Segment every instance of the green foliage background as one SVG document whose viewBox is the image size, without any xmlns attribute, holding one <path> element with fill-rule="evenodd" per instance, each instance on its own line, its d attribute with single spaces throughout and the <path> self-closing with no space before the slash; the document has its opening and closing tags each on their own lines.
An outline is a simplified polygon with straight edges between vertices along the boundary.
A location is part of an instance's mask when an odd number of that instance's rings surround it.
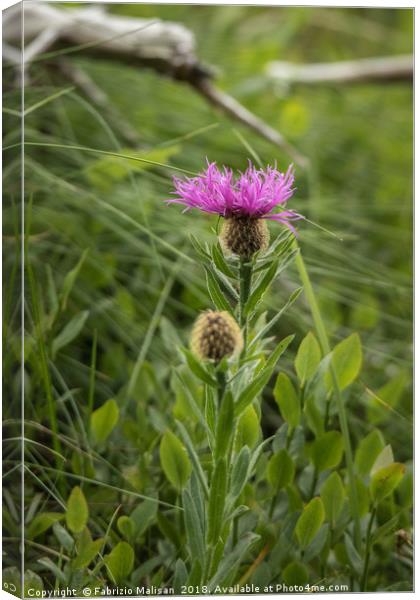
<svg viewBox="0 0 420 600">
<path fill-rule="evenodd" d="M 162 434 L 175 416 L 186 418 L 182 396 L 171 379 L 171 368 L 179 363 L 173 344 L 186 343 L 197 312 L 210 306 L 202 270 L 188 259 L 194 256 L 188 235 L 213 241 L 216 219 L 196 213 L 182 214 L 178 208 L 164 203 L 172 190 L 170 165 L 198 173 L 207 159 L 244 170 L 250 157 L 243 138 L 265 162 L 286 168 L 290 158 L 264 140 L 216 112 L 189 87 L 147 71 L 75 54 L 67 59 L 88 73 L 140 138 L 139 148 L 128 148 L 117 127 L 76 90 L 51 98 L 69 84 L 40 61 L 32 66 L 25 92 L 25 108 L 41 104 L 25 117 L 25 141 L 81 146 L 115 152 L 168 164 L 167 168 L 76 150 L 31 146 L 25 148 L 26 265 L 24 306 L 25 322 L 25 436 L 34 441 L 26 443 L 25 514 L 28 529 L 37 513 L 61 514 L 74 486 L 80 484 L 88 501 L 92 537 L 106 539 L 105 554 L 118 549 L 111 562 L 127 551 L 118 518 L 131 513 L 140 499 L 134 494 L 174 499 L 167 490 L 157 451 Z M 357 330 L 362 338 L 364 362 L 359 379 L 346 396 L 353 447 L 377 425 L 399 461 L 409 465 L 412 458 L 411 420 L 412 294 L 412 89 L 408 84 L 295 87 L 273 85 L 263 72 L 268 61 L 279 59 L 298 63 L 352 59 L 412 52 L 412 14 L 410 10 L 130 5 L 111 5 L 114 13 L 179 21 L 196 33 L 199 58 L 218 67 L 218 84 L 278 130 L 312 161 L 308 173 L 297 168 L 293 208 L 336 235 L 331 235 L 306 222 L 299 226 L 299 241 L 333 345 Z M 6 149 L 4 164 L 4 415 L 7 437 L 19 436 L 20 396 L 20 244 L 19 229 L 20 148 Z M 168 532 L 147 504 L 142 504 L 134 569 L 136 581 L 168 582 Z M 65 549 L 58 515 L 42 533 L 27 529 L 26 566 L 41 576 L 46 587 L 60 578 L 39 559 L 46 556 L 54 562 Z M 18 561 L 19 509 L 18 446 L 12 442 L 5 449 L 6 505 L 4 524 L 7 546 L 6 568 Z M 281 361 L 281 370 L 294 378 L 293 360 L 300 341 L 314 325 L 302 295 L 276 326 L 276 338 L 297 334 Z M 372 589 L 383 589 L 409 577 L 407 566 L 393 559 L 391 542 L 382 553 L 382 568 L 373 576 Z M 292 264 L 275 282 L 264 303 L 273 315 L 300 283 Z M 264 394 L 260 421 L 264 437 L 274 434 L 283 422 L 270 387 Z M 5 69 L 4 107 L 18 110 L 20 95 L 10 69 Z M 4 116 L 4 146 L 19 143 L 19 118 L 6 112 Z M 91 419 L 91 412 L 107 403 L 106 414 Z M 116 423 L 105 436 L 102 423 Z M 392 513 L 392 507 L 385 507 L 383 521 Z M 121 573 L 121 581 L 128 582 L 128 573 Z M 272 224 L 273 237 L 280 228 Z"/>
</svg>

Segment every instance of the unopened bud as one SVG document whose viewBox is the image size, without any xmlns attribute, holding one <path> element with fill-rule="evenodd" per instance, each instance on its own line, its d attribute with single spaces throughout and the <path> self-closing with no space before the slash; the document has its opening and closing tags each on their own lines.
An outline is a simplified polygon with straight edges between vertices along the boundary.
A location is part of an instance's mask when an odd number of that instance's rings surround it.
<svg viewBox="0 0 420 600">
<path fill-rule="evenodd" d="M 230 217 L 224 220 L 219 239 L 222 247 L 226 254 L 234 254 L 243 258 L 250 258 L 257 252 L 261 250 L 263 251 L 267 249 L 269 244 L 269 231 L 267 225 L 266 220 L 247 216 Z"/>
<path fill-rule="evenodd" d="M 241 352 L 243 345 L 243 339 L 239 326 L 233 317 L 226 311 L 219 312 L 210 310 L 201 314 L 196 321 L 193 328 L 191 338 L 191 348 L 195 355 L 202 360 L 211 360 L 217 363 L 221 361 L 224 357 L 228 357 Z"/>
</svg>

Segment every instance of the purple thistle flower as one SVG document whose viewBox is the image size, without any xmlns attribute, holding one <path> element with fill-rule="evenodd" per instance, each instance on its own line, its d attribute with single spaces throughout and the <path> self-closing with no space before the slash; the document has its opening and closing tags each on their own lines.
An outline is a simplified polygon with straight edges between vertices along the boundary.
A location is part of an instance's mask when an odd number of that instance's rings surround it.
<svg viewBox="0 0 420 600">
<path fill-rule="evenodd" d="M 183 179 L 174 176 L 175 193 L 176 197 L 167 201 L 171 203 L 178 203 L 186 206 L 186 210 L 196 208 L 204 212 L 217 214 L 225 218 L 239 217 L 274 220 L 284 224 L 294 231 L 290 221 L 302 218 L 298 213 L 290 210 L 284 210 L 287 202 L 296 189 L 293 188 L 294 178 L 293 168 L 291 164 L 285 174 L 278 171 L 277 166 L 258 169 L 250 163 L 247 170 L 235 178 L 232 170 L 225 167 L 220 171 L 215 163 L 208 163 L 207 169 L 195 177 Z M 283 208 L 278 212 L 272 212 L 279 208 Z"/>
</svg>

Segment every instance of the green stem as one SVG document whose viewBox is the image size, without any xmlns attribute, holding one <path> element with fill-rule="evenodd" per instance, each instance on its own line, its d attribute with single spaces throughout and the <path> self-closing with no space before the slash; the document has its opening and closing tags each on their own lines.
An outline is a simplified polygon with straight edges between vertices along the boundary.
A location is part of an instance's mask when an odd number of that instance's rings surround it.
<svg viewBox="0 0 420 600">
<path fill-rule="evenodd" d="M 364 564 L 363 574 L 361 582 L 361 592 L 364 592 L 366 589 L 368 575 L 369 565 L 371 546 L 371 532 L 374 520 L 376 513 L 376 506 L 374 506 L 372 510 L 371 516 L 369 522 L 366 537 L 366 544 Z"/>
<path fill-rule="evenodd" d="M 245 306 L 250 294 L 251 289 L 253 266 L 249 259 L 243 258 L 241 256 L 239 267 L 239 284 L 240 288 L 239 309 L 239 323 L 244 332 L 244 349 L 246 349 L 247 341 L 248 327 L 247 318 L 245 312 Z"/>
<path fill-rule="evenodd" d="M 338 383 L 336 372 L 332 364 L 330 366 L 338 412 L 341 431 L 343 435 L 346 461 L 349 480 L 351 510 L 354 521 L 354 542 L 356 549 L 361 550 L 361 530 L 359 513 L 358 508 L 358 500 L 352 450 L 349 432 L 347 417 L 343 400 Z M 329 354 L 330 350 L 329 342 L 326 330 L 310 279 L 302 256 L 299 248 L 295 259 L 297 268 L 300 276 L 311 311 L 323 355 Z"/>
</svg>

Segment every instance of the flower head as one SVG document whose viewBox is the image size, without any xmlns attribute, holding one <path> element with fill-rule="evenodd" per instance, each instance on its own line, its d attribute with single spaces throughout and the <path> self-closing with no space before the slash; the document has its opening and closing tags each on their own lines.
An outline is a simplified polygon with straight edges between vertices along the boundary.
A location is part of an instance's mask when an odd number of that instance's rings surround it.
<svg viewBox="0 0 420 600">
<path fill-rule="evenodd" d="M 302 217 L 293 211 L 284 210 L 286 203 L 295 191 L 293 187 L 294 177 L 292 164 L 285 173 L 279 172 L 276 167 L 269 166 L 265 169 L 258 169 L 250 163 L 247 170 L 235 177 L 232 170 L 225 167 L 220 171 L 215 163 L 208 163 L 207 169 L 195 177 L 184 179 L 174 177 L 175 193 L 176 197 L 167 201 L 171 203 L 178 203 L 186 206 L 186 210 L 196 208 L 204 212 L 217 214 L 225 218 L 242 217 L 261 219 L 269 219 L 281 222 L 293 230 L 290 222 Z M 283 209 L 276 212 L 279 208 Z"/>
<path fill-rule="evenodd" d="M 200 315 L 197 319 L 194 325 L 191 336 L 191 348 L 195 355 L 202 360 L 210 360 L 216 363 L 220 362 L 225 356 L 228 357 L 240 353 L 243 346 L 243 339 L 239 326 L 233 317 L 227 311 L 216 311 L 208 310 Z"/>
</svg>

